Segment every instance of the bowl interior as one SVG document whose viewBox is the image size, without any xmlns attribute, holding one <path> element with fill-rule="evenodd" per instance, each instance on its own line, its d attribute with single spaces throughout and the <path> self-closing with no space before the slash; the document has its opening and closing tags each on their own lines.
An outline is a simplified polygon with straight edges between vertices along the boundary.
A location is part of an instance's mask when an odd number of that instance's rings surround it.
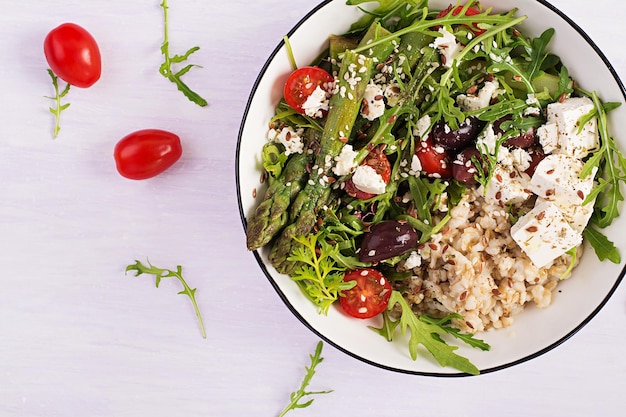
<svg viewBox="0 0 626 417">
<path fill-rule="evenodd" d="M 625 266 L 599 261 L 590 247 L 586 246 L 581 262 L 571 278 L 560 283 L 553 295 L 552 306 L 542 310 L 528 304 L 526 311 L 517 316 L 513 325 L 503 330 L 491 331 L 479 335 L 493 347 L 487 352 L 461 346 L 457 352 L 471 360 L 483 373 L 505 368 L 537 356 L 555 347 L 572 335 L 589 321 L 608 300 L 623 277 Z M 442 368 L 425 352 L 415 362 L 409 357 L 407 340 L 398 339 L 390 343 L 367 327 L 371 324 L 378 326 L 377 319 L 363 321 L 346 317 L 339 309 L 333 308 L 327 316 L 318 314 L 317 308 L 308 301 L 289 277 L 278 273 L 267 263 L 267 251 L 261 250 L 254 253 L 262 270 L 291 311 L 307 326 L 327 342 L 361 360 L 390 370 L 427 375 L 445 376 L 460 375 L 455 369 Z M 574 78 L 584 89 L 597 91 L 603 101 L 626 102 L 624 87 L 606 58 L 580 28 L 552 6 L 544 1 L 526 1 L 522 6 L 515 0 L 484 0 L 483 7 L 492 6 L 496 12 L 519 7 L 518 15 L 528 16 L 522 27 L 526 35 L 537 36 L 549 27 L 554 27 L 556 33 L 549 47 L 551 51 L 560 56 Z M 282 86 L 291 69 L 285 47 L 282 41 L 265 64 L 253 89 L 241 127 L 237 152 L 237 182 L 239 202 L 243 223 L 262 197 L 260 151 L 264 143 L 268 124 L 282 95 Z M 307 65 L 325 49 L 327 35 L 344 33 L 362 14 L 356 7 L 346 6 L 344 0 L 335 0 L 321 3 L 293 29 L 289 36 L 291 45 L 298 65 Z M 626 129 L 626 105 L 622 106 L 610 114 L 609 127 L 616 141 L 626 152 L 626 139 L 622 136 Z M 626 248 L 626 236 L 617 232 L 626 228 L 626 216 L 622 216 L 604 233 L 620 248 Z M 443 9 L 449 5 L 449 0 L 430 0 L 431 8 Z"/>
</svg>

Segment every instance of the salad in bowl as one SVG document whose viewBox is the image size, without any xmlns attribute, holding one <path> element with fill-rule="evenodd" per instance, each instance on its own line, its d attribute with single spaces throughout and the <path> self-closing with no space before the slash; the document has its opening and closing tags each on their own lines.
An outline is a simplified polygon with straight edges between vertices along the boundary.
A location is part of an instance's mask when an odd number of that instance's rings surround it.
<svg viewBox="0 0 626 417">
<path fill-rule="evenodd" d="M 618 222 L 626 164 L 614 135 L 613 115 L 623 111 L 624 89 L 604 58 L 574 24 L 540 1 L 520 11 L 510 1 L 457 3 L 393 0 L 374 2 L 351 0 L 324 2 L 288 36 L 267 63 L 250 100 L 240 135 L 238 183 L 247 244 L 285 301 L 306 324 L 332 344 L 367 362 L 391 369 L 421 374 L 464 375 L 499 369 L 537 355 L 566 339 L 595 314 L 622 278 L 621 258 L 613 231 Z M 564 58 L 562 46 L 567 35 L 595 54 L 591 62 Z M 324 38 L 307 36 L 316 23 Z M 343 17 L 326 29 L 331 15 Z M 605 77 L 587 78 L 583 75 L 595 72 Z"/>
</svg>

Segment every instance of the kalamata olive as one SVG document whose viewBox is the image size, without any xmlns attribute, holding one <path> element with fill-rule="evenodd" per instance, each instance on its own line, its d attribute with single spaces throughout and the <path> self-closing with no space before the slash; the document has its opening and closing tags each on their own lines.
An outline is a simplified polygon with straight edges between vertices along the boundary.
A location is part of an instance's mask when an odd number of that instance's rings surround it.
<svg viewBox="0 0 626 417">
<path fill-rule="evenodd" d="M 535 129 L 531 126 L 526 132 L 516 136 L 509 138 L 505 142 L 504 140 L 504 145 L 508 148 L 521 148 L 526 149 L 537 143 L 537 138 L 535 134 Z"/>
<path fill-rule="evenodd" d="M 460 152 L 452 163 L 452 170 L 454 179 L 465 185 L 473 185 L 477 183 L 475 175 L 479 172 L 473 159 L 474 158 L 479 161 L 482 161 L 482 155 L 475 147 L 467 147 Z"/>
<path fill-rule="evenodd" d="M 528 153 L 529 153 L 531 158 L 530 165 L 524 172 L 532 177 L 539 162 L 545 157 L 545 153 L 542 147 L 537 144 L 528 149 Z"/>
<path fill-rule="evenodd" d="M 481 129 L 481 124 L 477 118 L 473 117 L 469 117 L 464 122 L 460 124 L 458 129 L 454 130 L 442 119 L 434 125 L 431 131 L 432 138 L 435 145 L 438 145 L 448 150 L 456 150 L 464 148 L 475 141 L 477 136 Z"/>
<path fill-rule="evenodd" d="M 396 256 L 403 254 L 417 246 L 419 239 L 418 233 L 412 226 L 405 222 L 392 220 L 387 220 L 371 226 L 370 230 L 364 237 L 359 254 L 359 260 L 362 262 L 378 262 Z"/>
<path fill-rule="evenodd" d="M 502 128 L 502 124 L 507 121 L 510 121 L 512 118 L 512 114 L 507 114 L 509 115 L 504 116 L 497 120 L 493 122 L 493 130 L 496 135 L 498 134 L 502 134 L 504 133 L 504 129 Z"/>
<path fill-rule="evenodd" d="M 521 133 L 508 139 L 504 142 L 504 146 L 508 148 L 521 148 L 526 149 L 538 142 L 535 133 L 535 129 L 531 126 L 525 133 Z M 503 123 L 512 119 L 512 115 L 508 115 L 496 120 L 493 124 L 493 129 L 495 134 L 501 134 L 506 133 L 502 127 Z"/>
</svg>

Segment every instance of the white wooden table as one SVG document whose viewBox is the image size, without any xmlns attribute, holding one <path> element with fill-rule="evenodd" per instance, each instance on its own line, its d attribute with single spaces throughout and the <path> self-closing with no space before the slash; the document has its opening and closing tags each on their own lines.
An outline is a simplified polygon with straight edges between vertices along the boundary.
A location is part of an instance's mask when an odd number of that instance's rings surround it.
<svg viewBox="0 0 626 417">
<path fill-rule="evenodd" d="M 0 16 L 0 294 L 0 417 L 276 416 L 288 401 L 289 393 L 298 387 L 318 338 L 301 324 L 284 306 L 246 249 L 235 193 L 235 148 L 242 112 L 258 71 L 282 36 L 318 2 L 309 0 L 218 1 L 214 0 L 170 0 L 170 36 L 172 52 L 181 52 L 196 44 L 202 48 L 191 59 L 204 68 L 194 68 L 184 79 L 211 103 L 206 109 L 193 105 L 156 71 L 161 61 L 162 13 L 158 0 L 103 0 L 83 1 L 3 0 Z M 327 345 L 310 389 L 335 391 L 317 398 L 310 408 L 291 412 L 295 416 L 570 416 L 624 416 L 626 380 L 626 287 L 622 284 L 605 308 L 587 326 L 561 346 L 532 361 L 505 370 L 473 378 L 431 378 L 392 373 L 360 362 Z M 52 120 L 45 95 L 53 94 L 41 45 L 49 29 L 69 20 L 87 27 L 100 44 L 104 62 L 102 79 L 90 89 L 72 89 L 67 99 L 72 105 L 62 114 L 60 138 L 51 139 Z M 165 174 L 145 182 L 128 181 L 116 173 L 112 155 L 115 142 L 131 131 L 147 127 L 168 129 L 181 135 L 185 152 L 180 162 Z M 554 4 L 576 21 L 604 51 L 622 77 L 626 80 L 626 50 L 622 42 L 626 3 L 553 0 Z M 165 280 L 157 290 L 152 277 L 125 275 L 125 265 L 148 258 L 157 265 L 173 269 L 180 264 L 190 285 L 198 288 L 197 295 L 209 336 L 202 340 L 189 299 L 179 295 L 179 282 Z"/>
</svg>

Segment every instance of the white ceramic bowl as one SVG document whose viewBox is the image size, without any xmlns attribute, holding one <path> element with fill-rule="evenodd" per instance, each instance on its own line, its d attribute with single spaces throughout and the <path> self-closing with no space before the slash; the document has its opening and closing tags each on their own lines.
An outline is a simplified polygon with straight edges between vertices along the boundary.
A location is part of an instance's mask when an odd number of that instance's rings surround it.
<svg viewBox="0 0 626 417">
<path fill-rule="evenodd" d="M 569 338 L 591 320 L 606 303 L 624 277 L 624 266 L 607 262 L 599 262 L 592 249 L 587 247 L 586 252 L 571 278 L 561 283 L 555 293 L 552 305 L 543 311 L 529 305 L 523 313 L 517 316 L 513 325 L 505 329 L 483 333 L 479 336 L 491 345 L 491 350 L 486 352 L 463 346 L 456 352 L 468 358 L 484 373 L 500 370 L 534 358 L 554 348 Z M 296 284 L 287 276 L 277 273 L 267 261 L 267 251 L 253 252 L 262 270 L 289 309 L 309 328 L 327 342 L 350 355 L 370 364 L 394 371 L 431 376 L 464 376 L 453 368 L 442 368 L 424 351 L 415 362 L 409 356 L 407 339 L 398 338 L 390 343 L 367 327 L 368 322 L 349 318 L 332 307 L 327 316 L 318 314 L 317 308 L 303 296 Z M 483 6 L 493 6 L 496 12 L 519 7 L 518 15 L 528 16 L 522 27 L 526 35 L 537 36 L 549 27 L 554 27 L 556 32 L 549 49 L 560 56 L 574 78 L 587 90 L 596 90 L 603 101 L 625 102 L 626 93 L 622 84 L 608 60 L 587 35 L 571 20 L 545 1 L 485 0 Z M 282 95 L 282 86 L 291 69 L 284 43 L 282 41 L 269 58 L 256 81 L 242 121 L 237 150 L 237 186 L 241 214 L 244 224 L 262 196 L 262 188 L 260 184 L 260 152 L 265 140 L 268 123 Z M 300 65 L 308 64 L 324 50 L 327 35 L 344 33 L 362 14 L 356 7 L 346 6 L 344 0 L 329 0 L 321 3 L 298 23 L 288 35 L 297 61 Z M 626 150 L 626 105 L 611 113 L 610 129 L 622 150 Z M 626 213 L 604 232 L 622 249 L 622 258 L 626 260 L 626 237 L 618 231 L 626 229 Z M 443 9 L 449 5 L 450 0 L 430 0 L 432 9 Z M 259 190 L 255 199 L 253 189 Z"/>
</svg>

